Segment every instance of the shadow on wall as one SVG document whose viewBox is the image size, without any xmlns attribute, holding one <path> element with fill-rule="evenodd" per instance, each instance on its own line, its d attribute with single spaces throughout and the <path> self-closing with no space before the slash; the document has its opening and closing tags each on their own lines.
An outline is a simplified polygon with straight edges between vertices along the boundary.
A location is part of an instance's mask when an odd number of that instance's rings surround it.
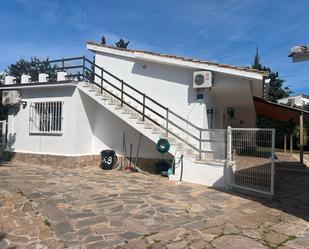
<svg viewBox="0 0 309 249">
<path fill-rule="evenodd" d="M 54 88 L 50 88 L 48 91 L 42 91 L 42 89 L 24 89 L 21 93 L 21 95 L 23 99 L 32 98 L 52 97 L 71 97 L 76 89 L 74 86 L 66 86 L 68 87 L 63 87 L 55 89 Z M 42 93 L 44 92 L 44 96 L 42 96 Z"/>
<path fill-rule="evenodd" d="M 16 133 L 9 133 L 7 137 L 7 141 L 6 148 L 7 150 L 14 151 L 14 145 L 16 141 Z"/>
<path fill-rule="evenodd" d="M 94 100 L 82 92 L 80 92 L 86 115 L 91 127 L 93 135 L 93 139 L 94 153 L 99 154 L 101 150 L 109 149 L 114 150 L 118 155 L 122 155 L 126 154 L 127 158 L 129 158 L 130 152 L 130 146 L 132 143 L 132 149 L 131 153 L 132 157 L 132 163 L 134 164 L 137 156 L 138 158 L 137 165 L 147 171 L 147 165 L 153 167 L 158 161 L 162 159 L 162 155 L 156 150 L 156 144 L 145 136 L 141 136 L 139 153 L 138 151 L 137 153 L 140 136 L 140 132 L 131 127 L 131 126 L 99 104 Z M 172 159 L 173 155 L 167 155 L 166 159 Z M 125 149 L 126 153 L 124 153 L 124 135 L 125 137 Z M 128 159 L 126 163 L 129 163 Z M 153 172 L 153 169 L 149 170 Z"/>
</svg>

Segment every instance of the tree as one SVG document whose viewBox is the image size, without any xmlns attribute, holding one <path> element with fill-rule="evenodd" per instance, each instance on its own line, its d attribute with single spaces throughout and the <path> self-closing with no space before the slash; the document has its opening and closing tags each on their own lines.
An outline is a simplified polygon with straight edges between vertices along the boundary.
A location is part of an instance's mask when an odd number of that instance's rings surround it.
<svg viewBox="0 0 309 249">
<path fill-rule="evenodd" d="M 114 44 L 119 48 L 123 48 L 126 49 L 130 41 L 125 41 L 124 39 L 120 38 L 120 40 Z"/>
<path fill-rule="evenodd" d="M 102 36 L 101 40 L 101 44 L 104 45 L 106 45 L 106 40 L 105 36 Z"/>
<path fill-rule="evenodd" d="M 257 47 L 256 52 L 254 58 L 253 65 L 252 63 L 252 68 L 261 71 L 265 71 L 269 73 L 268 77 L 270 80 L 268 92 L 268 100 L 274 102 L 278 99 L 285 97 L 288 97 L 291 92 L 289 87 L 283 87 L 284 80 L 280 78 L 278 72 L 272 72 L 270 68 L 262 65 L 261 62 L 259 52 Z M 276 120 L 268 118 L 262 117 L 257 117 L 257 127 L 262 128 L 275 128 L 276 132 L 276 147 L 283 147 L 284 135 L 288 135 L 292 134 L 295 128 L 295 124 L 293 121 L 283 122 Z"/>
<path fill-rule="evenodd" d="M 48 57 L 45 61 L 41 61 L 36 57 L 34 57 L 29 61 L 22 59 L 21 59 L 15 63 L 10 65 L 5 71 L 6 73 L 15 77 L 17 82 L 20 83 L 22 73 L 23 74 L 27 74 L 31 76 L 31 80 L 34 81 L 38 81 L 38 74 L 40 73 L 44 73 L 49 74 L 49 77 L 51 80 L 56 79 L 56 70 L 57 66 L 55 65 L 51 65 L 48 60 Z"/>
<path fill-rule="evenodd" d="M 268 100 L 274 102 L 276 102 L 276 100 L 281 98 L 288 97 L 291 92 L 292 94 L 292 92 L 288 86 L 287 87 L 283 87 L 284 80 L 280 78 L 278 72 L 272 72 L 270 68 L 262 65 L 260 61 L 260 58 L 258 48 L 256 48 L 256 52 L 252 66 L 253 69 L 256 69 L 260 71 L 264 71 L 268 72 L 269 76 L 268 76 L 270 80 L 268 92 Z"/>
</svg>

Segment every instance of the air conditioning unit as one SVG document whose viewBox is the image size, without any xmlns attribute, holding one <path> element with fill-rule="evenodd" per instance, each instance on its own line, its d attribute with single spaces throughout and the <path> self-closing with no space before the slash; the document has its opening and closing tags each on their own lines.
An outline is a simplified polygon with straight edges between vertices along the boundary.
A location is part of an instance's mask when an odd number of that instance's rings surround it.
<svg viewBox="0 0 309 249">
<path fill-rule="evenodd" d="M 38 82 L 48 82 L 49 80 L 49 75 L 45 73 L 39 73 L 38 78 Z"/>
<path fill-rule="evenodd" d="M 7 85 L 16 84 L 16 77 L 10 75 L 6 75 L 4 79 L 4 84 Z"/>
<path fill-rule="evenodd" d="M 66 75 L 67 77 L 67 72 L 59 71 L 61 72 L 57 72 L 57 81 L 66 81 L 67 80 Z"/>
<path fill-rule="evenodd" d="M 193 87 L 194 89 L 201 88 L 211 88 L 213 84 L 212 72 L 210 71 L 195 71 L 193 75 Z"/>
<path fill-rule="evenodd" d="M 19 105 L 21 100 L 20 96 L 20 92 L 16 90 L 11 90 L 13 91 L 3 91 L 2 94 L 2 104 L 7 106 L 18 105 Z"/>
<path fill-rule="evenodd" d="M 29 84 L 31 81 L 31 76 L 26 74 L 22 74 L 21 77 L 21 84 Z"/>
</svg>

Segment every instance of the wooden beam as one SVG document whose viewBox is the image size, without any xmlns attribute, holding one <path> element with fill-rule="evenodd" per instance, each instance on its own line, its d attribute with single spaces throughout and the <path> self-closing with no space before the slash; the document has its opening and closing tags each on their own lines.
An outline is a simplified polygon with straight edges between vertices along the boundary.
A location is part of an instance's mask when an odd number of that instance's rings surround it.
<svg viewBox="0 0 309 249">
<path fill-rule="evenodd" d="M 300 142 L 299 140 L 300 146 L 299 145 L 300 149 L 299 147 L 300 154 L 300 163 L 303 164 L 303 154 L 304 138 L 304 129 L 303 124 L 304 126 L 303 117 L 303 112 L 302 112 L 299 117 L 300 127 Z"/>
</svg>

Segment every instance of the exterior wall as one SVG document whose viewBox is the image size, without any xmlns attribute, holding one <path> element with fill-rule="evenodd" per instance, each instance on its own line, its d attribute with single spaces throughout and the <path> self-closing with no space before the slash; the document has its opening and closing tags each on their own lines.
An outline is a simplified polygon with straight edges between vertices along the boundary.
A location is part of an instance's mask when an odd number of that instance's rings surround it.
<svg viewBox="0 0 309 249">
<path fill-rule="evenodd" d="M 25 89 L 21 90 L 21 96 L 22 100 L 27 102 L 26 108 L 20 107 L 11 107 L 9 112 L 8 123 L 8 145 L 11 151 L 48 154 L 71 155 L 77 154 L 75 145 L 76 133 L 77 101 L 77 94 L 74 87 L 62 87 L 58 88 Z M 30 103 L 36 101 L 64 101 L 63 108 L 63 135 L 29 135 L 29 117 Z"/>
<path fill-rule="evenodd" d="M 60 87 L 56 88 L 45 88 L 25 89 L 21 90 L 21 94 L 22 100 L 27 102 L 26 107 L 11 107 L 8 119 L 8 144 L 10 151 L 15 152 L 38 154 L 70 156 L 89 155 L 99 155 L 101 150 L 108 149 L 114 150 L 119 154 L 123 154 L 123 134 L 125 134 L 127 155 L 129 156 L 130 144 L 132 144 L 132 157 L 135 161 L 139 139 L 139 132 L 134 129 L 106 109 L 87 95 L 74 87 Z M 31 102 L 39 102 L 42 101 L 63 101 L 63 135 L 33 134 L 29 134 L 29 111 Z M 143 136 L 141 140 L 138 157 L 145 158 L 162 158 L 160 154 L 156 151 L 155 143 Z"/>
<path fill-rule="evenodd" d="M 115 150 L 119 154 L 123 154 L 123 137 L 125 133 L 126 150 L 127 156 L 129 156 L 130 148 L 130 144 L 132 144 L 132 158 L 136 157 L 137 150 L 139 141 L 140 133 L 122 120 L 92 99 L 84 93 L 80 92 L 81 99 L 83 100 L 84 105 L 87 110 L 85 113 L 90 123 L 90 126 L 92 130 L 92 152 L 97 155 L 101 150 L 110 149 Z M 161 158 L 161 154 L 156 151 L 155 144 L 145 136 L 142 136 L 140 144 L 140 148 L 138 156 L 144 158 Z M 78 144 L 82 144 L 81 140 Z"/>
<path fill-rule="evenodd" d="M 287 105 L 291 104 L 288 102 L 292 102 L 295 106 L 302 107 L 305 105 L 309 104 L 309 99 L 305 97 L 302 95 L 296 95 L 298 96 L 293 96 L 280 99 L 277 100 L 278 103 Z"/>
<path fill-rule="evenodd" d="M 250 81 L 224 74 L 214 73 L 214 85 L 212 90 L 199 90 L 199 93 L 204 93 L 204 100 L 196 100 L 197 90 L 192 88 L 193 73 L 196 69 L 191 69 L 146 61 L 130 58 L 113 54 L 105 54 L 97 52 L 95 60 L 97 64 L 139 90 L 156 100 L 163 105 L 169 107 L 170 109 L 201 128 L 225 128 L 230 122 L 223 122 L 223 116 L 229 107 L 234 107 L 237 114 L 237 120 L 230 123 L 236 127 L 255 127 L 255 111 L 252 96 L 257 96 L 261 97 L 263 93 L 262 81 Z M 120 87 L 120 83 L 105 73 L 104 77 L 114 84 Z M 207 113 L 207 109 L 214 109 L 213 117 Z M 127 89 L 124 89 L 134 96 L 138 96 L 131 92 Z M 185 128 L 185 124 L 176 123 Z M 96 74 L 101 74 L 98 68 Z M 161 111 L 163 115 L 162 111 L 155 107 L 157 111 Z M 170 116 L 171 120 L 174 117 Z"/>
</svg>

